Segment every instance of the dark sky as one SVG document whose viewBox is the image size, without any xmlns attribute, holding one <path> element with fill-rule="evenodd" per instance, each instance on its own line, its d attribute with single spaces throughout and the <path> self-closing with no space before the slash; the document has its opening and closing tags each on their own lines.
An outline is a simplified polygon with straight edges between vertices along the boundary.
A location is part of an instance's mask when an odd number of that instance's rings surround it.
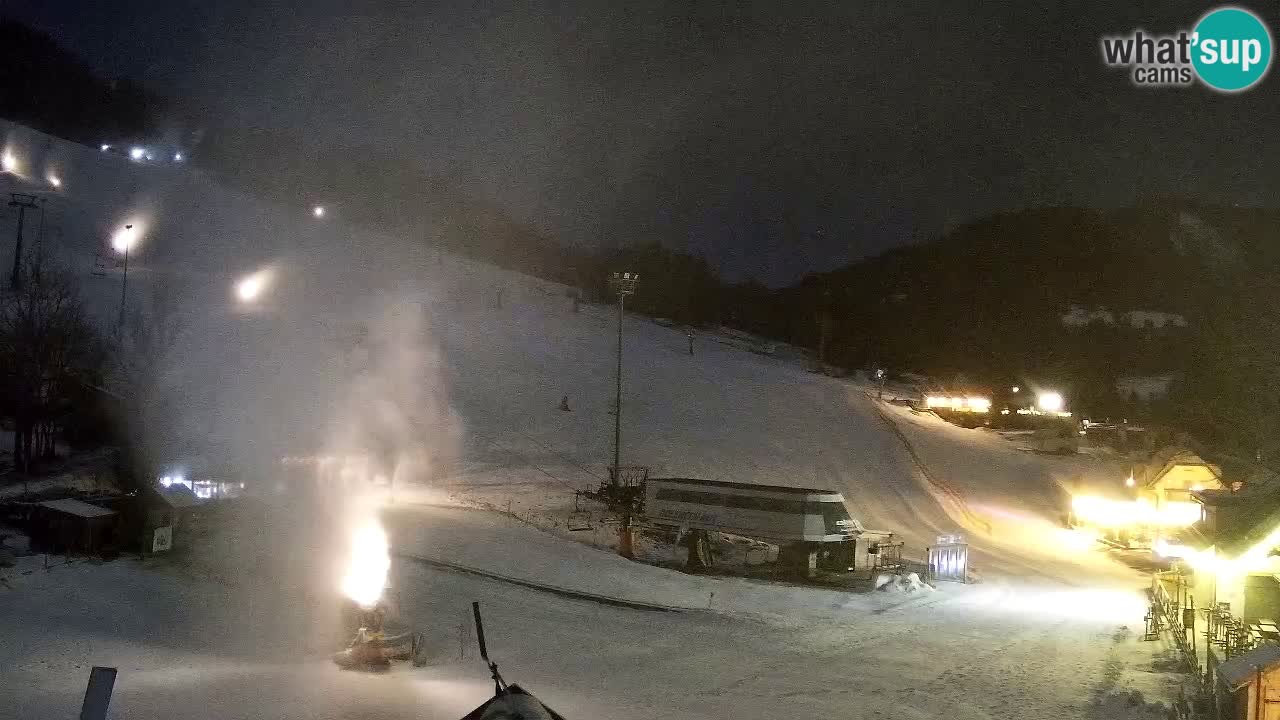
<svg viewBox="0 0 1280 720">
<path fill-rule="evenodd" d="M 201 100 L 210 110 L 244 124 L 301 130 L 330 142 L 383 141 L 447 176 L 467 179 L 467 189 L 572 243 L 602 245 L 655 239 L 703 253 L 731 278 L 754 276 L 776 284 L 898 244 L 932 236 L 947 225 L 1001 209 L 1065 203 L 1115 207 L 1149 193 L 1182 193 L 1217 202 L 1275 206 L 1280 170 L 1280 113 L 1275 72 L 1254 90 L 1230 97 L 1202 89 L 1135 89 L 1122 71 L 1101 66 L 1098 37 L 1140 28 L 1162 33 L 1190 27 L 1211 6 L 1193 3 L 1040 2 L 910 3 L 549 2 L 372 2 L 320 0 L 297 12 L 240 0 L 135 0 L 115 3 L 9 0 L 10 13 L 45 30 L 108 74 L 138 77 L 148 84 Z"/>
</svg>

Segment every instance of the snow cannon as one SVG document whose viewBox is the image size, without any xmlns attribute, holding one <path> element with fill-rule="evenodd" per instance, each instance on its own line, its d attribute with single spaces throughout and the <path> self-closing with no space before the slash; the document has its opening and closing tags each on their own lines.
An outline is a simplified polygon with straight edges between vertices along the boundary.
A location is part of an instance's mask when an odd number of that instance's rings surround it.
<svg viewBox="0 0 1280 720">
<path fill-rule="evenodd" d="M 408 629 L 398 632 L 387 632 L 388 605 L 381 601 L 373 607 L 356 606 L 353 612 L 357 627 L 353 637 L 345 648 L 332 656 L 333 663 L 344 669 L 378 672 L 389 670 L 393 661 L 412 661 L 415 667 L 425 666 L 425 646 L 423 634 Z"/>
</svg>

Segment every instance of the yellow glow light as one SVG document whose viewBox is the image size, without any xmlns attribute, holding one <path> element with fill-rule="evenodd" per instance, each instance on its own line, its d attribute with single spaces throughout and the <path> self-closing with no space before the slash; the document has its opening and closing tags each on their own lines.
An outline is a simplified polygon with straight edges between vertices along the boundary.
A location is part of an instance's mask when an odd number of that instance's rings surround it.
<svg viewBox="0 0 1280 720">
<path fill-rule="evenodd" d="M 1077 518 L 1089 525 L 1105 528 L 1161 527 L 1166 528 L 1186 527 L 1198 522 L 1202 513 L 1199 503 L 1180 501 L 1168 502 L 1162 507 L 1157 508 L 1144 498 L 1133 500 L 1116 500 L 1093 496 L 1074 496 L 1072 500 L 1072 509 Z"/>
<path fill-rule="evenodd" d="M 1063 397 L 1060 393 L 1051 391 L 1040 393 L 1037 397 L 1037 405 L 1042 411 L 1049 412 L 1059 412 L 1062 410 L 1064 403 Z"/>
<path fill-rule="evenodd" d="M 347 569 L 342 581 L 341 588 L 343 593 L 362 607 L 370 608 L 376 605 L 384 590 L 390 565 L 389 544 L 386 532 L 376 520 L 372 520 L 357 528 L 352 537 L 350 554 Z"/>
<path fill-rule="evenodd" d="M 977 412 L 988 412 L 991 406 L 991 401 L 989 398 L 981 397 L 970 397 L 966 399 L 966 403 L 971 410 Z"/>
</svg>

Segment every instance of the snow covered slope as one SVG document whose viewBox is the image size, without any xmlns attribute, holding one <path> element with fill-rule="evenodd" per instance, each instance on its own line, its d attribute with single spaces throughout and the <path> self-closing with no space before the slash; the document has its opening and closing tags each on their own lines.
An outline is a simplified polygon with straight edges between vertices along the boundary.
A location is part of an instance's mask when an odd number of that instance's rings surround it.
<svg viewBox="0 0 1280 720">
<path fill-rule="evenodd" d="M 244 525 L 226 574 L 203 575 L 127 560 L 16 577 L 0 594 L 0 686 L 15 702 L 0 706 L 0 717 L 72 717 L 89 664 L 122 668 L 114 717 L 454 717 L 485 697 L 486 679 L 477 659 L 454 662 L 470 599 L 485 601 L 491 646 L 507 672 L 571 717 L 957 717 L 1096 718 L 1150 714 L 1129 692 L 1162 695 L 1168 678 L 1153 663 L 1154 646 L 1136 643 L 1143 608 L 1130 591 L 1142 581 L 1098 555 L 1065 553 L 1053 525 L 1058 477 L 1075 472 L 1067 462 L 1020 453 L 997 438 L 876 405 L 854 384 L 805 372 L 792 360 L 755 355 L 702 334 L 691 357 L 683 332 L 627 316 L 623 463 L 650 465 L 655 474 L 838 488 L 864 525 L 898 531 L 916 555 L 940 533 L 964 530 L 986 583 L 919 594 L 862 596 L 684 574 L 636 564 L 476 512 L 425 510 L 396 519 L 396 551 L 470 564 L 574 589 L 713 612 L 647 613 L 567 599 L 401 561 L 396 568 L 401 605 L 431 631 L 441 664 L 425 671 L 372 676 L 339 673 L 322 659 L 316 637 L 328 602 L 290 574 L 309 563 L 279 526 L 303 521 L 324 535 L 325 523 L 291 509 L 276 519 Z M 280 207 L 224 189 L 191 169 L 145 166 L 0 125 L 25 177 L 3 176 L 13 191 L 37 187 L 54 161 L 64 187 L 47 198 L 45 250 L 84 280 L 89 304 L 107 326 L 118 310 L 119 272 L 89 273 L 112 230 L 131 220 L 147 230 L 129 268 L 134 303 L 166 283 L 189 320 L 188 332 L 166 356 L 163 386 L 174 401 L 153 409 L 137 431 L 159 462 L 174 444 L 152 442 L 161 431 L 251 468 L 270 468 L 280 455 L 383 444 L 409 458 L 422 451 L 420 482 L 522 507 L 565 503 L 574 489 L 597 485 L 611 456 L 614 308 L 585 306 L 575 313 L 563 287 L 434 251 L 420 238 L 391 238 L 343 226 L 339 206 L 321 223 L 304 211 L 313 198 Z M 271 292 L 249 308 L 237 304 L 230 289 L 237 276 L 266 267 L 273 271 Z M 927 478 L 906 450 L 895 424 L 928 468 Z M 270 490 L 271 470 L 257 480 Z"/>
<path fill-rule="evenodd" d="M 598 485 L 611 458 L 614 309 L 587 305 L 576 313 L 564 287 L 434 251 L 423 238 L 394 238 L 345 227 L 337 204 L 321 222 L 304 210 L 313 199 L 295 197 L 293 207 L 272 205 L 224 188 L 187 166 L 146 165 L 0 123 L 6 146 L 19 160 L 19 173 L 2 176 L 12 189 L 38 190 L 47 200 L 47 252 L 83 278 L 90 305 L 109 325 L 118 310 L 119 269 L 97 278 L 89 273 L 114 228 L 133 220 L 144 230 L 131 262 L 130 301 L 143 306 L 155 286 L 165 284 L 191 318 L 191 329 L 170 357 L 166 382 L 179 401 L 151 422 L 259 468 L 283 453 L 312 451 L 394 405 L 396 443 L 420 442 L 434 458 L 434 482 L 484 488 L 486 497 L 524 507 L 566 498 L 573 489 Z M 1057 482 L 1078 469 L 1056 459 L 1020 453 L 997 437 L 880 407 L 848 382 L 805 372 L 792 360 L 755 355 L 701 334 L 690 357 L 684 332 L 629 315 L 626 320 L 622 463 L 649 465 L 655 474 L 840 489 L 865 526 L 896 531 L 917 555 L 941 533 L 964 531 L 978 547 L 975 562 L 988 577 L 1031 573 L 1075 577 L 1079 552 L 1065 550 L 1055 526 L 1065 503 Z M 374 368 L 395 381 L 361 385 L 350 380 L 350 334 L 360 326 L 375 328 L 374 343 L 392 347 L 396 366 Z M 273 285 L 262 302 L 244 308 L 231 296 L 234 279 L 264 266 L 273 269 Z M 886 420 L 897 422 L 931 471 L 960 495 L 939 494 L 914 464 Z M 45 180 L 56 172 L 63 185 L 54 192 Z M 573 411 L 556 410 L 565 395 Z M 171 452 L 172 439 L 154 453 Z"/>
</svg>

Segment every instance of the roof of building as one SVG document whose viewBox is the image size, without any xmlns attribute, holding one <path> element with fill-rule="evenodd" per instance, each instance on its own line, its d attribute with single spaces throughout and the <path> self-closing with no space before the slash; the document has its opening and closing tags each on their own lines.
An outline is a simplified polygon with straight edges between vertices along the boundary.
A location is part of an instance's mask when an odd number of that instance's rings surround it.
<svg viewBox="0 0 1280 720">
<path fill-rule="evenodd" d="M 829 489 L 819 489 L 737 482 L 686 478 L 649 478 L 647 482 L 663 482 L 698 486 L 728 488 L 803 495 L 816 494 L 836 494 L 840 491 Z"/>
<path fill-rule="evenodd" d="M 1175 468 L 1181 466 L 1201 466 L 1206 468 L 1216 477 L 1220 479 L 1222 474 L 1219 467 L 1206 461 L 1198 454 L 1184 447 L 1176 445 L 1171 445 L 1163 448 L 1154 453 L 1143 465 L 1143 485 L 1149 487 L 1155 484 L 1168 473 Z"/>
<path fill-rule="evenodd" d="M 36 504 L 40 506 L 68 514 L 84 518 L 94 518 L 115 515 L 115 511 L 96 506 L 73 498 L 43 501 Z"/>
<path fill-rule="evenodd" d="M 1247 685 L 1261 671 L 1267 671 L 1280 664 L 1280 645 L 1270 644 L 1265 644 L 1234 657 L 1219 665 L 1217 672 L 1229 689 L 1235 691 Z"/>
<path fill-rule="evenodd" d="M 175 486 L 168 488 L 162 488 L 156 489 L 157 495 L 172 507 L 177 508 L 193 507 L 200 504 L 194 493 L 184 486 Z"/>
</svg>

